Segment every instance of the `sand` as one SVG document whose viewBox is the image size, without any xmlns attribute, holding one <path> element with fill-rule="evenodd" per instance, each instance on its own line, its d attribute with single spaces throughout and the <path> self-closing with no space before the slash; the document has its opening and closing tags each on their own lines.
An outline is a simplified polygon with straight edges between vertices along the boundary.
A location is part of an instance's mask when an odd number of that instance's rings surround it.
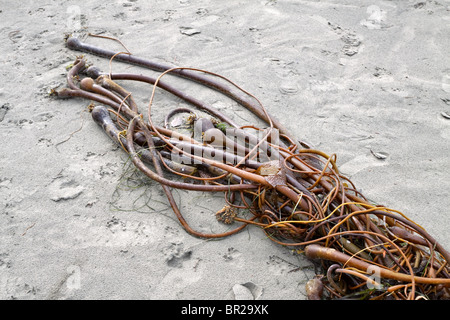
<svg viewBox="0 0 450 320">
<path fill-rule="evenodd" d="M 271 242 L 258 227 L 251 227 L 236 235 L 221 240 L 209 241 L 196 238 L 186 233 L 171 211 L 159 186 L 134 173 L 125 155 L 90 118 L 85 100 L 58 100 L 48 96 L 52 88 L 65 86 L 66 69 L 78 54 L 65 48 L 64 35 L 70 33 L 80 36 L 87 42 L 116 50 L 123 50 L 117 42 L 85 36 L 90 33 L 119 37 L 133 54 L 173 65 L 206 69 L 226 76 L 259 98 L 270 112 L 300 139 L 329 154 L 336 153 L 339 167 L 367 197 L 378 203 L 401 211 L 418 223 L 449 250 L 450 164 L 450 1 L 292 1 L 272 0 L 250 1 L 196 1 L 192 0 L 142 1 L 2 1 L 0 7 L 2 53 L 0 57 L 0 150 L 0 299 L 237 299 L 302 300 L 306 298 L 304 284 L 315 275 L 313 264 L 295 251 Z M 221 195 L 176 191 L 177 201 L 190 224 L 201 232 L 218 232 L 226 228 L 215 220 L 214 214 L 224 203 Z M 231 101 L 208 94 L 188 82 L 182 88 L 204 97 L 239 122 L 254 122 L 253 118 Z M 181 101 L 162 93 L 155 103 L 155 118 L 161 120 L 167 109 L 179 106 Z M 132 90 L 139 105 L 145 108 L 150 94 L 150 87 L 135 85 Z M 108 61 L 88 54 L 87 59 L 104 70 L 108 70 Z M 113 63 L 114 71 L 140 70 L 121 63 Z"/>
</svg>

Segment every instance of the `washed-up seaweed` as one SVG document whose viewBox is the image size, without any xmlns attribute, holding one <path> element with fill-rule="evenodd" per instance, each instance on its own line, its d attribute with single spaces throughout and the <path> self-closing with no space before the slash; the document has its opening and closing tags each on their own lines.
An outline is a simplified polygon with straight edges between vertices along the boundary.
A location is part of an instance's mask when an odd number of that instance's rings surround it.
<svg viewBox="0 0 450 320">
<path fill-rule="evenodd" d="M 139 74 L 104 72 L 88 63 L 84 56 L 77 57 L 67 75 L 67 87 L 52 91 L 53 95 L 60 98 L 81 98 L 91 101 L 89 108 L 93 119 L 113 141 L 127 153 L 135 167 L 148 177 L 160 184 L 174 213 L 185 230 L 191 235 L 202 238 L 221 238 L 237 233 L 249 225 L 257 226 L 274 242 L 293 249 L 321 265 L 316 277 L 308 282 L 306 288 L 309 299 L 448 299 L 450 282 L 449 269 L 450 254 L 423 228 L 401 212 L 369 201 L 346 176 L 340 173 L 335 156 L 313 148 L 290 133 L 279 120 L 270 115 L 258 99 L 223 76 L 204 70 L 164 65 L 123 52 L 110 51 L 81 42 L 78 38 L 68 36 L 66 40 L 68 48 L 152 70 L 158 74 L 154 76 Z M 222 233 L 210 234 L 197 231 L 189 225 L 171 193 L 173 188 L 224 194 L 224 207 L 216 213 L 217 222 L 231 225 L 231 229 Z M 238 125 L 230 116 L 195 97 L 188 95 L 164 79 L 173 76 L 200 84 L 204 90 L 211 90 L 233 100 L 265 123 L 264 129 L 254 125 Z M 167 111 L 162 125 L 155 122 L 153 114 L 154 97 L 162 90 L 184 101 L 188 106 Z M 133 96 L 126 87 L 129 82 L 143 83 L 150 88 L 147 107 L 138 106 Z M 181 120 L 175 121 L 177 115 L 185 115 Z M 176 127 L 188 128 L 183 132 Z"/>
</svg>

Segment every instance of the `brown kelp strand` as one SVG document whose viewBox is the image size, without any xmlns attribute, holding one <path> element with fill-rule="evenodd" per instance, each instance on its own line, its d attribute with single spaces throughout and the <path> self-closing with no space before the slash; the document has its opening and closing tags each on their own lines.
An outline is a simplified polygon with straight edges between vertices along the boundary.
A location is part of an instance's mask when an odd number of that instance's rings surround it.
<svg viewBox="0 0 450 320">
<path fill-rule="evenodd" d="M 138 57 L 132 54 L 116 52 L 98 47 L 82 42 L 77 38 L 73 37 L 69 37 L 66 41 L 68 48 L 74 50 L 93 54 L 110 59 L 114 57 L 114 61 L 119 61 L 136 65 L 156 71 L 163 72 L 170 70 L 172 66 L 157 63 L 144 58 Z M 200 73 L 192 72 L 191 70 L 183 69 L 173 70 L 172 74 L 189 79 L 209 87 L 231 97 L 241 104 L 253 111 L 257 116 L 267 121 L 268 120 L 266 116 L 259 106 L 249 97 L 245 95 L 234 95 L 230 87 L 207 77 Z M 275 121 L 281 131 L 286 131 L 281 124 L 277 120 L 271 119 Z"/>
<path fill-rule="evenodd" d="M 349 179 L 340 173 L 335 155 L 329 155 L 322 151 L 306 147 L 270 115 L 258 99 L 224 77 L 205 70 L 164 66 L 127 53 L 118 53 L 89 45 L 71 37 L 66 41 L 69 48 L 144 67 L 160 72 L 158 77 L 127 73 L 102 73 L 100 68 L 87 65 L 85 57 L 78 57 L 67 75 L 68 88 L 52 91 L 56 97 L 84 99 L 89 101 L 93 119 L 106 134 L 128 154 L 132 162 L 144 175 L 160 184 L 175 215 L 188 233 L 200 238 L 220 238 L 235 234 L 250 224 L 258 227 L 274 242 L 293 249 L 319 264 L 321 271 L 306 285 L 309 299 L 449 299 L 450 275 L 450 254 L 426 230 L 399 211 L 369 202 Z M 217 221 L 231 226 L 228 232 L 206 234 L 195 230 L 188 223 L 173 197 L 172 192 L 174 188 L 206 192 L 223 192 L 225 205 L 216 214 Z M 204 90 L 215 90 L 222 94 L 224 99 L 232 99 L 266 123 L 267 128 L 260 128 L 256 125 L 241 125 L 233 121 L 225 110 L 217 110 L 203 101 L 187 95 L 163 78 L 169 74 L 202 84 Z M 154 98 L 162 89 L 185 102 L 189 106 L 165 111 L 163 123 L 157 123 L 152 113 L 160 110 L 153 108 Z M 153 88 L 148 98 L 148 105 L 141 107 L 127 86 L 130 82 Z M 170 125 L 170 119 L 180 117 L 174 123 L 182 122 L 184 131 Z"/>
</svg>

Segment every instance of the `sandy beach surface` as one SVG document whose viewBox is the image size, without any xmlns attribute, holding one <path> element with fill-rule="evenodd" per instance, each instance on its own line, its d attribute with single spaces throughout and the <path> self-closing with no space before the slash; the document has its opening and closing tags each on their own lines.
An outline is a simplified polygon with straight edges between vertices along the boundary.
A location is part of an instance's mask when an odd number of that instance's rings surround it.
<svg viewBox="0 0 450 320">
<path fill-rule="evenodd" d="M 226 76 L 260 99 L 268 111 L 300 139 L 329 154 L 337 154 L 338 166 L 370 200 L 402 212 L 421 225 L 449 250 L 450 165 L 450 1 L 348 1 L 259 0 L 255 1 L 133 0 L 106 1 L 24 1 L 0 0 L 0 84 L 0 299 L 229 299 L 306 300 L 305 283 L 315 275 L 314 265 L 303 256 L 268 239 L 258 227 L 250 227 L 236 235 L 219 240 L 203 240 L 187 234 L 174 215 L 159 185 L 137 174 L 124 152 L 107 137 L 91 119 L 87 109 L 89 102 L 81 99 L 59 100 L 48 96 L 51 89 L 65 86 L 66 69 L 80 53 L 69 50 L 64 43 L 65 34 L 75 34 L 90 43 L 114 50 L 124 50 L 117 42 L 86 36 L 90 33 L 115 37 L 121 40 L 133 54 L 172 65 L 205 69 Z M 202 232 L 219 232 L 227 227 L 217 222 L 213 214 L 223 206 L 223 195 L 175 190 L 176 199 L 191 226 Z M 207 96 L 202 89 L 185 82 L 182 88 L 201 97 L 212 99 L 212 104 L 241 124 L 257 122 L 246 111 L 227 99 Z M 155 103 L 154 116 L 159 122 L 168 109 L 179 106 L 180 101 L 161 93 Z M 131 89 L 140 107 L 147 106 L 151 87 L 136 84 Z M 112 66 L 117 73 L 132 70 L 155 75 L 150 71 L 116 62 Z M 107 60 L 87 54 L 89 61 L 104 70 L 110 68 Z"/>
</svg>

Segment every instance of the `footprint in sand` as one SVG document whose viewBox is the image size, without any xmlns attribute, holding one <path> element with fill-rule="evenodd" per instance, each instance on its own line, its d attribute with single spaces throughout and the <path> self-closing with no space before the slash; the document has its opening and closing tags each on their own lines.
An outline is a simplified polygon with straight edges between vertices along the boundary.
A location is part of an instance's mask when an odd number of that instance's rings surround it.
<svg viewBox="0 0 450 320">
<path fill-rule="evenodd" d="M 239 284 L 235 284 L 231 290 L 228 294 L 226 298 L 228 300 L 257 300 L 262 296 L 263 292 L 263 287 L 257 285 L 252 282 L 245 282 L 247 283 Z"/>
<path fill-rule="evenodd" d="M 50 195 L 51 200 L 57 202 L 61 201 L 74 199 L 81 195 L 84 189 L 84 187 L 78 184 L 78 183 L 74 178 L 66 176 L 57 176 L 48 187 Z"/>
<path fill-rule="evenodd" d="M 380 29 L 385 27 L 386 25 L 387 16 L 387 12 L 383 10 L 379 7 L 376 5 L 370 5 L 366 10 L 366 18 L 361 20 L 360 24 L 367 28 L 372 30 L 375 29 Z"/>
<path fill-rule="evenodd" d="M 173 242 L 163 249 L 162 251 L 165 257 L 166 257 L 165 260 L 168 266 L 176 268 L 180 268 L 182 267 L 184 262 L 190 260 L 192 256 L 192 251 L 190 250 L 185 250 L 184 248 L 184 244 L 180 242 Z"/>
</svg>

